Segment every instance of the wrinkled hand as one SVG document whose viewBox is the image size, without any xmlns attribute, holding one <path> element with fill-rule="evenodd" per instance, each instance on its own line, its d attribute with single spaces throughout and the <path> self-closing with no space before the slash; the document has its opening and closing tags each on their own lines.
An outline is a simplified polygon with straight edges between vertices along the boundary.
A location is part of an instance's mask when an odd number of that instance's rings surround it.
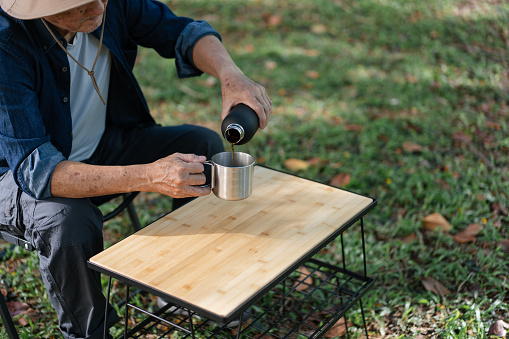
<svg viewBox="0 0 509 339">
<path fill-rule="evenodd" d="M 260 123 L 260 128 L 265 128 L 269 121 L 272 111 L 272 102 L 266 92 L 265 88 L 244 75 L 238 68 L 230 68 L 230 69 L 223 71 L 220 77 L 223 103 L 223 108 L 221 118 L 223 120 L 234 106 L 240 103 L 243 103 L 252 108 L 258 116 Z"/>
<path fill-rule="evenodd" d="M 147 165 L 149 166 L 148 173 L 150 185 L 153 188 L 148 191 L 161 193 L 174 198 L 182 198 L 189 197 L 204 196 L 210 193 L 210 189 L 198 186 L 196 185 L 204 185 L 206 181 L 205 175 L 203 174 L 204 168 L 203 162 L 206 162 L 206 157 L 192 154 L 186 154 L 176 153 Z"/>
</svg>

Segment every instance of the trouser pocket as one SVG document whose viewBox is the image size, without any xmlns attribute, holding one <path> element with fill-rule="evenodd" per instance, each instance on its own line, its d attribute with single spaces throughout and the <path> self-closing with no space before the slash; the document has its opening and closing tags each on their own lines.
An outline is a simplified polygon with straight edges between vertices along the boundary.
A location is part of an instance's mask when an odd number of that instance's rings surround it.
<svg viewBox="0 0 509 339">
<path fill-rule="evenodd" d="M 0 207 L 1 205 L 0 212 L 0 230 L 5 231 L 17 237 L 24 237 L 25 227 L 23 220 L 23 210 L 21 200 L 22 191 L 17 186 L 12 178 L 11 172 L 7 172 L 4 176 L 0 177 Z"/>
</svg>

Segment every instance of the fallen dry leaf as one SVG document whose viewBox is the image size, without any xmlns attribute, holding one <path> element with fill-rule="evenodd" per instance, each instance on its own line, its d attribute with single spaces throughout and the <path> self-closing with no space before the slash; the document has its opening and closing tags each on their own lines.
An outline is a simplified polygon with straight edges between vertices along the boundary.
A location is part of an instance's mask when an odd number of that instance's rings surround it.
<svg viewBox="0 0 509 339">
<path fill-rule="evenodd" d="M 411 233 L 411 234 L 406 236 L 402 238 L 401 239 L 402 242 L 408 244 L 416 240 L 416 236 L 415 233 Z"/>
<path fill-rule="evenodd" d="M 30 322 L 29 323 L 29 318 L 32 323 L 36 323 L 38 321 L 39 317 L 37 313 L 34 309 L 30 308 L 27 310 L 22 312 L 22 314 L 23 316 L 18 318 L 17 321 L 18 324 L 22 326 L 28 326 Z"/>
<path fill-rule="evenodd" d="M 472 140 L 472 138 L 464 133 L 465 132 L 455 132 L 453 135 L 453 139 L 463 142 L 467 144 L 470 144 Z"/>
<path fill-rule="evenodd" d="M 351 175 L 347 173 L 340 173 L 333 177 L 329 184 L 332 186 L 341 187 L 345 186 L 349 184 L 351 180 Z"/>
<path fill-rule="evenodd" d="M 23 303 L 17 301 L 13 301 L 5 303 L 12 318 L 19 315 L 23 315 L 16 320 L 17 324 L 21 326 L 28 326 L 30 322 L 29 323 L 29 318 L 32 323 L 36 323 L 38 319 L 38 314 L 34 309 L 30 308 L 27 303 Z"/>
<path fill-rule="evenodd" d="M 329 166 L 334 169 L 340 168 L 343 164 L 342 163 L 342 162 L 335 162 L 337 163 L 333 163 Z"/>
<path fill-rule="evenodd" d="M 447 232 L 451 230 L 452 226 L 441 214 L 437 213 L 433 213 L 423 218 L 422 221 L 423 227 L 427 229 L 432 231 L 436 229 L 438 229 L 444 232 Z"/>
<path fill-rule="evenodd" d="M 250 53 L 254 52 L 255 48 L 255 46 L 251 44 L 247 44 L 249 45 L 244 46 L 244 50 L 246 53 Z"/>
<path fill-rule="evenodd" d="M 497 245 L 501 247 L 501 248 L 505 253 L 509 253 L 509 239 L 505 239 L 498 242 Z"/>
<path fill-rule="evenodd" d="M 467 228 L 463 231 L 469 234 L 474 236 L 478 234 L 483 228 L 481 225 L 477 224 L 471 224 L 467 226 Z"/>
<path fill-rule="evenodd" d="M 329 160 L 327 159 L 323 159 L 318 157 L 314 157 L 310 159 L 306 162 L 311 166 L 320 166 L 329 163 Z"/>
<path fill-rule="evenodd" d="M 320 51 L 316 49 L 310 49 L 308 50 L 304 50 L 304 55 L 311 57 L 319 56 L 320 55 Z"/>
<path fill-rule="evenodd" d="M 312 158 L 307 161 L 310 166 L 315 166 L 319 165 L 324 161 L 320 158 L 318 157 L 314 157 Z"/>
<path fill-rule="evenodd" d="M 501 128 L 501 124 L 499 122 L 489 121 L 485 121 L 484 125 L 488 128 L 494 129 L 496 130 L 500 130 Z"/>
<path fill-rule="evenodd" d="M 339 117 L 331 117 L 331 123 L 333 123 L 335 125 L 340 125 L 345 123 L 345 120 L 343 118 Z"/>
<path fill-rule="evenodd" d="M 300 275 L 298 279 L 293 285 L 294 288 L 299 291 L 303 291 L 309 288 L 313 285 L 313 279 L 310 275 L 310 274 L 309 270 L 305 267 L 303 266 L 299 269 Z"/>
<path fill-rule="evenodd" d="M 439 282 L 433 278 L 431 277 L 426 277 L 421 280 L 421 282 L 425 289 L 442 297 L 450 293 L 450 290 L 449 290 Z"/>
<path fill-rule="evenodd" d="M 314 79 L 318 79 L 320 77 L 320 73 L 316 71 L 311 70 L 307 70 L 309 71 L 306 71 L 306 74 L 309 78 Z"/>
<path fill-rule="evenodd" d="M 327 333 L 323 336 L 326 338 L 333 338 L 340 337 L 346 334 L 347 332 L 347 328 L 353 326 L 353 325 L 354 324 L 349 321 L 348 320 L 346 325 L 343 317 L 336 322 L 330 330 L 326 332 Z"/>
<path fill-rule="evenodd" d="M 475 243 L 476 239 L 476 236 L 482 228 L 482 226 L 478 224 L 471 224 L 464 230 L 459 232 L 455 235 L 454 236 L 454 240 L 459 243 L 467 243 L 471 242 Z"/>
<path fill-rule="evenodd" d="M 316 34 L 323 34 L 327 32 L 328 30 L 326 26 L 322 24 L 316 24 L 311 27 L 311 31 Z"/>
<path fill-rule="evenodd" d="M 404 142 L 402 146 L 405 151 L 410 152 L 421 152 L 422 150 L 422 146 L 418 144 L 411 142 Z"/>
<path fill-rule="evenodd" d="M 7 302 L 6 304 L 10 314 L 13 317 L 26 311 L 29 309 L 29 305 L 25 303 L 23 303 L 16 301 L 10 301 L 12 302 Z"/>
<path fill-rule="evenodd" d="M 499 215 L 508 216 L 509 213 L 500 202 L 494 202 L 490 204 L 490 208 L 492 212 Z"/>
<path fill-rule="evenodd" d="M 345 125 L 344 128 L 347 131 L 361 131 L 363 130 L 363 126 L 362 125 L 352 124 L 347 124 L 349 125 Z"/>
<path fill-rule="evenodd" d="M 498 229 L 500 229 L 502 227 L 502 223 L 501 220 L 497 220 L 493 222 L 493 226 Z"/>
<path fill-rule="evenodd" d="M 285 160 L 284 164 L 288 169 L 296 171 L 299 170 L 304 170 L 308 169 L 309 165 L 310 164 L 306 161 L 299 159 L 294 158 L 290 158 L 290 159 Z"/>
<path fill-rule="evenodd" d="M 471 243 L 469 242 L 475 243 L 477 239 L 475 238 L 477 237 L 467 234 L 466 234 L 462 231 L 460 232 L 459 232 L 455 235 L 454 235 L 453 239 L 457 242 L 462 244 L 467 243 Z"/>
<path fill-rule="evenodd" d="M 265 68 L 269 70 L 274 70 L 278 66 L 276 62 L 270 60 L 265 62 Z"/>
<path fill-rule="evenodd" d="M 275 27 L 276 26 L 280 25 L 282 22 L 282 16 L 277 14 L 273 15 L 267 13 L 262 16 L 265 20 L 269 26 Z"/>
<path fill-rule="evenodd" d="M 506 329 L 509 329 L 509 324 L 501 320 L 497 320 L 496 322 L 491 325 L 488 332 L 488 336 L 494 335 L 501 338 L 505 338 L 507 333 Z"/>
</svg>

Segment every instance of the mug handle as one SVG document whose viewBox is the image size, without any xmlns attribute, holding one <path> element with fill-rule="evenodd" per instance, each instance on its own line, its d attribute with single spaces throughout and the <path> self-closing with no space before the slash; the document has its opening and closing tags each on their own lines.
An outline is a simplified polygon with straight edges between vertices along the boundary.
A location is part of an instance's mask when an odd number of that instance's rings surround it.
<svg viewBox="0 0 509 339">
<path fill-rule="evenodd" d="M 210 184 L 205 184 L 200 186 L 200 187 L 212 189 L 211 190 L 214 188 L 214 169 L 213 171 L 214 164 L 212 161 L 208 160 L 203 163 L 205 165 L 210 165 L 211 167 L 211 180 Z"/>
</svg>

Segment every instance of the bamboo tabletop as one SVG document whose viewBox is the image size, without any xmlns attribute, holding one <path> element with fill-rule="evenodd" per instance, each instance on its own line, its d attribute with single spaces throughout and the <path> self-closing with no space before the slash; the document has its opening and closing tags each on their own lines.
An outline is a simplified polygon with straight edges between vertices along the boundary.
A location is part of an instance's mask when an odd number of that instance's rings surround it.
<svg viewBox="0 0 509 339">
<path fill-rule="evenodd" d="M 255 166 L 252 196 L 240 201 L 223 201 L 212 194 L 197 199 L 156 221 L 90 259 L 91 264 L 121 276 L 187 304 L 222 318 L 226 318 L 310 252 L 314 251 L 328 238 L 373 203 L 373 199 L 263 167 Z"/>
</svg>

